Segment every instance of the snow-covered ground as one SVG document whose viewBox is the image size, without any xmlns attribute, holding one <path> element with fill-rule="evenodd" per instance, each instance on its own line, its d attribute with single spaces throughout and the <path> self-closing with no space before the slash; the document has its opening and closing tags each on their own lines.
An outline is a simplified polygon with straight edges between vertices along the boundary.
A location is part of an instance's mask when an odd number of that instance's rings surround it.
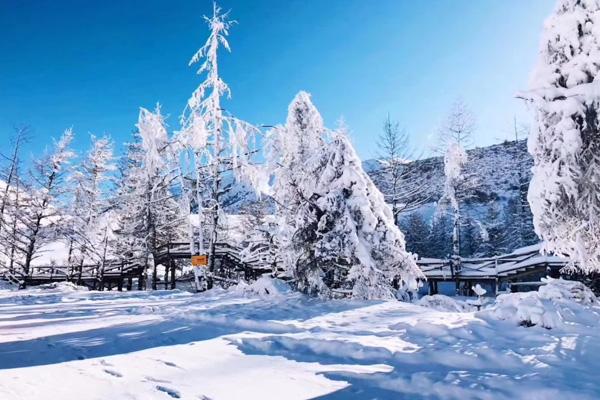
<svg viewBox="0 0 600 400">
<path fill-rule="evenodd" d="M 0 287 L 0 399 L 227 399 L 303 399 L 314 398 L 341 399 L 591 399 L 600 398 L 600 380 L 596 377 L 600 366 L 600 321 L 597 300 L 579 286 L 551 282 L 538 293 L 501 296 L 496 303 L 487 303 L 479 313 L 466 304 L 441 296 L 414 304 L 370 301 L 321 301 L 284 290 L 280 283 L 263 280 L 257 285 L 198 294 L 175 291 L 135 292 L 91 292 L 66 285 L 17 291 Z"/>
</svg>

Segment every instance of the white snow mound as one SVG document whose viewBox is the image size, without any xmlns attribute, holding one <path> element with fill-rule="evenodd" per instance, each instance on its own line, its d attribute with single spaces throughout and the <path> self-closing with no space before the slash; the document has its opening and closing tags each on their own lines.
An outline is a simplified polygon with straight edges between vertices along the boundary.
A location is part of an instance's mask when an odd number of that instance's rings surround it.
<svg viewBox="0 0 600 400">
<path fill-rule="evenodd" d="M 526 326 L 540 326 L 550 329 L 564 327 L 568 324 L 585 324 L 586 316 L 591 317 L 592 312 L 591 307 L 598 305 L 598 300 L 591 290 L 579 282 L 547 278 L 542 281 L 547 283 L 536 292 L 515 293 L 503 294 L 498 296 L 494 305 L 480 312 L 479 316 L 512 321 L 519 325 Z"/>
<path fill-rule="evenodd" d="M 55 282 L 51 283 L 40 285 L 33 288 L 33 289 L 50 290 L 58 292 L 66 292 L 85 291 L 89 291 L 88 287 L 83 286 L 79 286 L 73 283 L 69 282 Z"/>
<path fill-rule="evenodd" d="M 241 282 L 233 289 L 236 293 L 253 296 L 256 295 L 260 297 L 271 297 L 280 298 L 284 297 L 289 293 L 291 289 L 287 283 L 279 279 L 274 279 L 268 276 L 262 276 L 252 283 L 248 284 Z"/>
<path fill-rule="evenodd" d="M 472 307 L 465 303 L 444 295 L 438 294 L 433 295 L 428 295 L 424 296 L 417 301 L 416 304 L 422 306 L 433 309 L 438 311 L 451 312 L 465 312 L 472 311 Z"/>
</svg>

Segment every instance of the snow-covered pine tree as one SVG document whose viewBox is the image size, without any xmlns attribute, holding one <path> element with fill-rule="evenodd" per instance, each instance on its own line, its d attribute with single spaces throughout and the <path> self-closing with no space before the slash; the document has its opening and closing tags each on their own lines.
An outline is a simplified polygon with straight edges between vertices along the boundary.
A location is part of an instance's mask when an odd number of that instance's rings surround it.
<svg viewBox="0 0 600 400">
<path fill-rule="evenodd" d="M 143 152 L 142 166 L 141 170 L 142 174 L 140 191 L 142 195 L 143 215 L 145 237 L 144 246 L 148 259 L 152 254 L 152 260 L 156 259 L 159 247 L 178 240 L 182 235 L 185 222 L 179 212 L 179 208 L 171 189 L 171 185 L 175 178 L 169 168 L 168 135 L 162 114 L 158 105 L 154 113 L 142 108 L 139 115 L 138 128 L 142 141 L 141 145 Z M 152 265 L 152 288 L 157 290 L 157 265 Z"/>
<path fill-rule="evenodd" d="M 132 134 L 132 140 L 126 144 L 126 153 L 119 159 L 118 168 L 117 186 L 115 200 L 115 234 L 117 238 L 115 246 L 116 256 L 124 261 L 137 261 L 141 263 L 145 262 L 144 250 L 143 213 L 143 201 L 140 201 L 139 188 L 144 186 L 141 172 L 144 153 L 141 146 L 141 138 L 137 129 Z M 139 285 L 144 283 L 140 280 Z"/>
<path fill-rule="evenodd" d="M 82 162 L 72 175 L 73 196 L 70 217 L 71 238 L 73 248 L 69 253 L 70 263 L 80 267 L 80 274 L 84 264 L 99 265 L 99 275 L 101 281 L 106 262 L 111 256 L 112 222 L 108 212 L 110 208 L 109 197 L 109 191 L 112 180 L 112 173 L 115 169 L 113 154 L 113 145 L 111 140 L 107 137 L 98 138 L 91 135 L 91 148 Z"/>
<path fill-rule="evenodd" d="M 314 155 L 304 168 L 304 174 L 297 186 L 306 202 L 300 208 L 297 218 L 293 240 L 297 256 L 295 272 L 296 283 L 299 289 L 310 294 L 326 297 L 349 296 L 360 299 L 389 298 L 407 298 L 409 293 L 417 289 L 417 279 L 422 277 L 413 256 L 405 250 L 404 237 L 394 222 L 392 213 L 383 196 L 363 170 L 360 161 L 342 128 L 325 148 Z"/>
<path fill-rule="evenodd" d="M 52 150 L 39 159 L 34 161 L 27 184 L 23 182 L 24 190 L 17 189 L 17 196 L 13 215 L 15 220 L 10 236 L 15 246 L 11 246 L 11 264 L 25 276 L 31 272 L 32 262 L 38 257 L 44 246 L 57 239 L 59 235 L 57 231 L 61 228 L 63 220 L 63 208 L 62 199 L 66 192 L 65 179 L 69 163 L 74 156 L 69 147 L 73 139 L 73 132 L 69 128 L 54 145 Z"/>
<path fill-rule="evenodd" d="M 450 256 L 452 251 L 452 223 L 446 213 L 439 210 L 433 215 L 431 230 L 429 237 L 428 244 L 429 244 L 427 253 L 423 254 L 429 257 L 446 258 Z"/>
<path fill-rule="evenodd" d="M 401 220 L 400 226 L 405 236 L 406 248 L 409 251 L 422 257 L 432 256 L 432 250 L 429 241 L 431 231 L 431 227 L 424 218 L 422 213 L 418 211 L 414 211 Z"/>
<path fill-rule="evenodd" d="M 576 267 L 585 272 L 600 271 L 600 166 L 600 133 L 599 120 L 600 98 L 597 78 L 600 71 L 600 0 L 559 0 L 553 15 L 546 21 L 538 63 L 533 72 L 531 82 L 531 91 L 524 96 L 531 101 L 535 115 L 535 125 L 529 140 L 529 151 L 534 159 L 533 176 L 528 195 L 534 217 L 536 232 L 544 242 L 544 250 L 558 254 L 568 255 Z"/>
<path fill-rule="evenodd" d="M 190 61 L 189 65 L 200 63 L 197 75 L 205 75 L 205 79 L 193 93 L 181 118 L 182 129 L 178 135 L 177 140 L 184 150 L 191 154 L 191 166 L 182 169 L 182 174 L 188 174 L 195 177 L 194 193 L 185 193 L 196 202 L 201 223 L 206 222 L 210 225 L 210 232 L 208 253 L 209 257 L 209 270 L 214 272 L 215 262 L 215 251 L 219 236 L 223 197 L 228 188 L 224 184 L 224 176 L 233 174 L 237 180 L 245 179 L 258 186 L 256 180 L 260 178 L 259 169 L 255 168 L 251 161 L 253 153 L 254 137 L 257 132 L 255 127 L 224 112 L 221 102 L 223 96 L 230 96 L 229 86 L 220 78 L 218 64 L 218 51 L 221 46 L 230 51 L 227 39 L 233 21 L 228 20 L 228 13 L 222 13 L 217 4 L 213 2 L 213 16 L 205 19 L 211 31 L 204 45 L 196 52 Z M 198 229 L 198 248 L 204 249 L 202 229 Z"/>
<path fill-rule="evenodd" d="M 153 290 L 157 289 L 158 276 L 157 265 L 153 262 L 157 257 L 161 246 L 181 239 L 183 233 L 187 215 L 182 216 L 174 194 L 171 189 L 176 176 L 170 168 L 172 164 L 168 147 L 168 133 L 158 105 L 153 113 L 141 107 L 133 143 L 129 144 L 126 160 L 122 162 L 122 179 L 119 185 L 116 210 L 118 221 L 117 235 L 124 251 L 146 265 L 146 278 L 150 270 L 152 275 L 151 284 Z M 174 266 L 164 266 L 170 269 Z"/>
<path fill-rule="evenodd" d="M 276 204 L 276 217 L 278 228 L 275 234 L 275 240 L 278 244 L 279 258 L 285 270 L 292 274 L 296 264 L 296 258 L 292 242 L 292 235 L 295 229 L 297 215 L 301 206 L 306 204 L 307 200 L 304 196 L 304 189 L 299 186 L 309 161 L 317 154 L 323 151 L 326 144 L 327 131 L 324 126 L 322 117 L 313 103 L 309 93 L 302 91 L 297 94 L 288 107 L 288 113 L 285 125 L 273 128 L 267 135 L 265 143 L 268 169 L 274 180 L 271 194 Z"/>
</svg>

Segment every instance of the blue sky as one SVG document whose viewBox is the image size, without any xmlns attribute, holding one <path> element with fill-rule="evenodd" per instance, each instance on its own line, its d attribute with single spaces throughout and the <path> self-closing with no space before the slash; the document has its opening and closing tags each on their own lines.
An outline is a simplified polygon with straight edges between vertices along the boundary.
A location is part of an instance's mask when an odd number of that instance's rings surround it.
<svg viewBox="0 0 600 400">
<path fill-rule="evenodd" d="M 478 120 L 475 143 L 482 146 L 511 137 L 512 118 L 527 119 L 527 110 L 513 94 L 527 86 L 528 76 L 536 58 L 543 21 L 553 9 L 554 0 L 379 0 L 375 2 L 364 0 L 223 0 L 221 4 L 239 23 L 231 29 L 232 54 L 221 54 L 221 74 L 232 90 L 233 98 L 224 105 L 234 114 L 255 124 L 274 124 L 284 121 L 288 103 L 301 88 L 308 91 L 330 127 L 343 116 L 352 131 L 352 137 L 361 158 L 370 158 L 377 154 L 376 138 L 388 113 L 407 129 L 415 146 L 426 151 L 451 103 L 460 96 L 471 106 Z M 30 124 L 35 132 L 27 153 L 36 153 L 69 126 L 77 133 L 76 148 L 86 149 L 90 133 L 111 135 L 117 144 L 127 140 L 135 124 L 140 105 L 149 108 L 160 101 L 171 129 L 177 129 L 178 116 L 199 80 L 186 62 L 204 41 L 207 32 L 201 16 L 212 11 L 209 0 L 0 0 L 0 150 L 5 150 L 14 124 Z"/>
</svg>

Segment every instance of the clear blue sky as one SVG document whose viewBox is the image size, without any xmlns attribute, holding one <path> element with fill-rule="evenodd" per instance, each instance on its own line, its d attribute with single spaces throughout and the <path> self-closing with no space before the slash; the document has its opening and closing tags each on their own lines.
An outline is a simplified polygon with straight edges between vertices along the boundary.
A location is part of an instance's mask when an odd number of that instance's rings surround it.
<svg viewBox="0 0 600 400">
<path fill-rule="evenodd" d="M 221 54 L 221 75 L 231 88 L 233 97 L 225 106 L 236 115 L 256 124 L 272 124 L 284 121 L 288 103 L 301 88 L 310 92 L 330 127 L 342 115 L 352 130 L 353 139 L 361 158 L 376 156 L 376 139 L 387 112 L 409 131 L 415 145 L 425 148 L 453 100 L 460 96 L 473 108 L 479 122 L 475 143 L 482 146 L 509 137 L 514 114 L 523 119 L 528 115 L 523 105 L 513 95 L 525 87 L 536 56 L 543 21 L 554 8 L 554 0 L 440 0 L 420 1 L 398 0 L 285 0 L 223 0 L 221 4 L 239 22 L 231 31 L 232 54 Z M 210 0 L 0 0 L 0 150 L 5 150 L 12 125 L 25 123 L 33 126 L 35 137 L 27 152 L 37 152 L 70 125 L 78 136 L 76 148 L 86 148 L 89 134 L 109 133 L 118 144 L 128 139 L 136 120 L 139 106 L 150 107 L 160 101 L 172 130 L 177 128 L 178 117 L 189 95 L 200 81 L 186 62 L 207 37 L 202 15 L 211 12 Z"/>
</svg>

